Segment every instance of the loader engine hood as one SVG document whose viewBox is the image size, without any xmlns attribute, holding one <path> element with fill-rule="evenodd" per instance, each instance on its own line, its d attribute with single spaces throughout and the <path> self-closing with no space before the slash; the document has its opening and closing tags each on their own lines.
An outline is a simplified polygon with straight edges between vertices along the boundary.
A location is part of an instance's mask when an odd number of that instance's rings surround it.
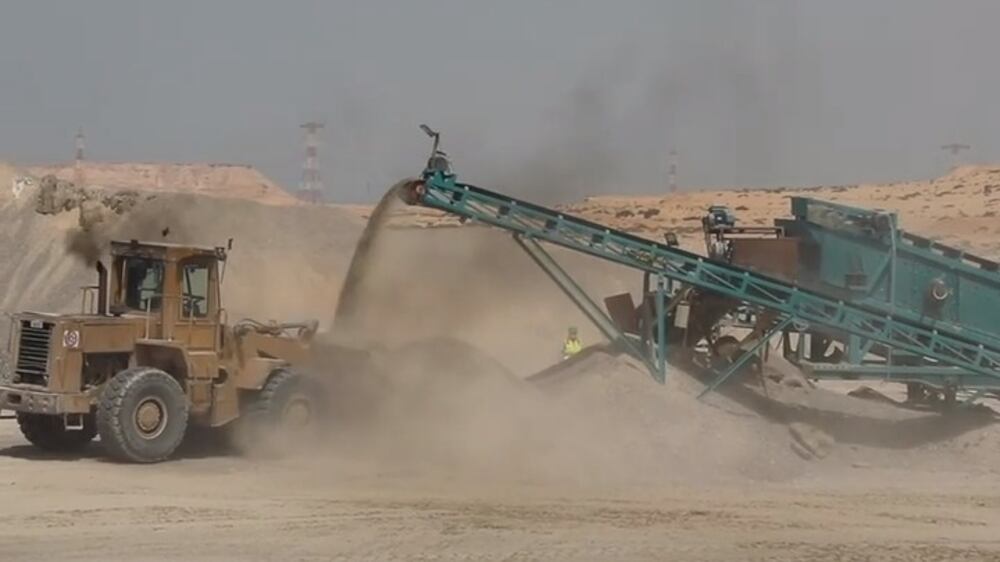
<svg viewBox="0 0 1000 562">
<path fill-rule="evenodd" d="M 8 382 L 15 385 L 27 385 L 44 387 L 57 392 L 71 392 L 80 390 L 80 373 L 83 369 L 85 353 L 114 353 L 128 350 L 142 326 L 143 319 L 124 317 L 99 317 L 83 315 L 61 315 L 29 312 L 13 316 L 9 350 L 11 361 L 11 370 Z"/>
</svg>

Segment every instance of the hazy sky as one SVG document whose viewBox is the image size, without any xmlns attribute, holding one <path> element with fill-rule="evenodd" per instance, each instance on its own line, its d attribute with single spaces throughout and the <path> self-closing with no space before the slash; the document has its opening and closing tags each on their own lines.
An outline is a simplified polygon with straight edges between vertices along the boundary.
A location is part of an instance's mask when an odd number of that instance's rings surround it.
<svg viewBox="0 0 1000 562">
<path fill-rule="evenodd" d="M 327 121 L 320 161 L 330 196 L 343 201 L 367 200 L 399 177 L 419 172 L 429 145 L 416 126 L 423 121 L 444 131 L 444 142 L 463 180 L 542 199 L 598 192 L 654 192 L 666 185 L 666 154 L 672 146 L 680 152 L 679 180 L 687 186 L 820 184 L 930 176 L 946 170 L 948 159 L 938 146 L 956 140 L 974 145 L 966 160 L 1000 162 L 1000 32 L 1000 3 L 993 0 L 615 0 L 422 0 L 315 1 L 233 0 L 4 0 L 0 14 L 0 157 L 22 162 L 70 159 L 77 127 L 86 130 L 89 158 L 97 160 L 223 161 L 252 163 L 288 187 L 299 183 L 303 148 L 298 124 L 310 118 Z"/>
</svg>

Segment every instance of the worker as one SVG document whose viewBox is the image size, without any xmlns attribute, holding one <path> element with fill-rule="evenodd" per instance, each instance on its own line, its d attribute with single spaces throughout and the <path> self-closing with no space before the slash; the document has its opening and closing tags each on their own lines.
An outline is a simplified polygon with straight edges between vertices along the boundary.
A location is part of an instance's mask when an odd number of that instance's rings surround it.
<svg viewBox="0 0 1000 562">
<path fill-rule="evenodd" d="M 578 336 L 578 332 L 576 327 L 569 327 L 568 334 L 563 346 L 563 360 L 568 359 L 580 352 L 582 348 L 582 344 Z"/>
</svg>

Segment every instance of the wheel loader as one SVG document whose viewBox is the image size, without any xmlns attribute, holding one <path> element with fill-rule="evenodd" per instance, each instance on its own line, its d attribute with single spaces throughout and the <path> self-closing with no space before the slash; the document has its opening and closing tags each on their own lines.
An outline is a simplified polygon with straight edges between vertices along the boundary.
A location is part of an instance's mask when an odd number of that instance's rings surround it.
<svg viewBox="0 0 1000 562">
<path fill-rule="evenodd" d="M 230 244 L 225 247 L 203 247 L 133 241 L 111 242 L 110 267 L 96 263 L 98 284 L 82 288 L 81 314 L 60 315 L 29 312 L 14 315 L 9 354 L 13 358 L 9 378 L 0 385 L 0 410 L 14 410 L 22 433 L 33 445 L 52 452 L 80 449 L 98 435 L 105 451 L 114 459 L 148 464 L 170 458 L 192 426 L 217 427 L 235 424 L 298 431 L 314 428 L 323 410 L 323 393 L 316 389 L 317 380 L 294 370 L 293 365 L 305 359 L 317 329 L 317 322 L 279 324 L 244 320 L 228 326 L 219 288 Z"/>
</svg>

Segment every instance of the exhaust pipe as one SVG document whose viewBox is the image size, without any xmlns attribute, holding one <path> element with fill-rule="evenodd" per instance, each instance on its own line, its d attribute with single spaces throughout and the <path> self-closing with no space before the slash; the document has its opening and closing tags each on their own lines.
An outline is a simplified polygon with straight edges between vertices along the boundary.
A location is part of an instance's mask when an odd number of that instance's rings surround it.
<svg viewBox="0 0 1000 562">
<path fill-rule="evenodd" d="M 108 279 L 108 274 L 107 269 L 99 259 L 96 263 L 96 268 L 98 275 L 98 300 L 97 313 L 100 315 L 108 315 L 108 298 L 109 294 Z"/>
</svg>

